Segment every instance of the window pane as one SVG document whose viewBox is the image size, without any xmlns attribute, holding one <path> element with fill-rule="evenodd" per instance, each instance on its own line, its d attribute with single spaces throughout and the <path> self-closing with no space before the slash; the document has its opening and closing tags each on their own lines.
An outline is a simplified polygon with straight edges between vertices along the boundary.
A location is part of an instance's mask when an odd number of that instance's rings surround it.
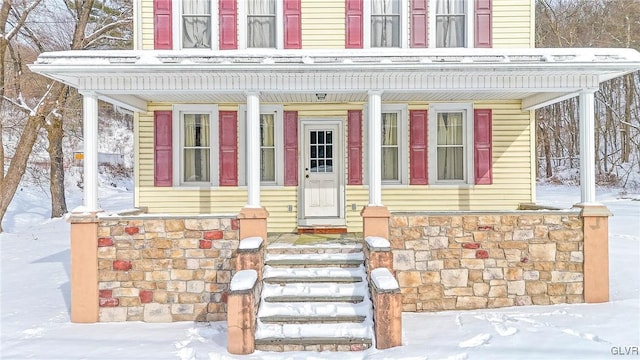
<svg viewBox="0 0 640 360">
<path fill-rule="evenodd" d="M 400 35 L 400 0 L 373 0 L 371 6 L 371 47 L 399 47 Z"/>
<path fill-rule="evenodd" d="M 183 33 L 182 46 L 185 48 L 211 48 L 211 21 L 210 0 L 183 0 L 183 20 L 182 29 Z"/>
<path fill-rule="evenodd" d="M 209 147 L 210 137 L 209 114 L 184 114 L 184 147 Z"/>
<path fill-rule="evenodd" d="M 397 123 L 397 113 L 382 113 L 382 145 L 397 145 L 398 141 L 397 130 L 398 132 Z"/>
<path fill-rule="evenodd" d="M 275 181 L 275 148 L 263 148 L 261 151 L 261 181 Z"/>
<path fill-rule="evenodd" d="M 463 139 L 462 113 L 439 113 L 438 118 L 437 141 L 438 145 L 463 145 Z"/>
<path fill-rule="evenodd" d="M 247 46 L 250 48 L 276 48 L 276 35 L 276 11 L 275 0 L 248 0 L 247 31 Z"/>
<path fill-rule="evenodd" d="M 464 180 L 463 175 L 463 147 L 440 147 L 437 151 L 438 173 L 438 180 Z"/>
<path fill-rule="evenodd" d="M 260 116 L 261 122 L 260 126 L 261 136 L 261 146 L 274 146 L 274 114 L 261 114 Z"/>
<path fill-rule="evenodd" d="M 398 147 L 382 147 L 382 180 L 398 180 Z"/>
<path fill-rule="evenodd" d="M 184 149 L 184 182 L 206 182 L 210 181 L 210 149 L 202 149 L 193 148 L 189 149 Z"/>
<path fill-rule="evenodd" d="M 466 33 L 465 16 L 466 12 L 464 0 L 438 0 L 436 3 L 436 47 L 466 47 Z"/>
</svg>

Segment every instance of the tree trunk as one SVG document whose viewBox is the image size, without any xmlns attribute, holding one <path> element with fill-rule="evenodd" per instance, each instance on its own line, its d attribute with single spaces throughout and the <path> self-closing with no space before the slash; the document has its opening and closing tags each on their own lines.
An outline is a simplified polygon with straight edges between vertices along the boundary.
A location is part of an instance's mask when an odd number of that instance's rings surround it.
<svg viewBox="0 0 640 360">
<path fill-rule="evenodd" d="M 17 146 L 14 157 L 13 157 L 6 175 L 2 182 L 2 186 L 0 190 L 0 220 L 3 219 L 8 207 L 14 196 L 21 179 L 26 170 L 26 166 L 34 145 L 37 139 L 38 133 L 44 122 L 44 116 L 29 116 L 26 124 Z M 1 221 L 0 223 L 0 232 L 2 232 Z"/>
<path fill-rule="evenodd" d="M 50 181 L 51 203 L 51 218 L 63 216 L 67 211 L 65 192 L 63 153 L 62 141 L 63 137 L 62 118 L 55 117 L 51 121 L 51 125 L 47 126 L 47 135 L 49 143 L 48 147 L 48 151 L 50 159 Z"/>
</svg>

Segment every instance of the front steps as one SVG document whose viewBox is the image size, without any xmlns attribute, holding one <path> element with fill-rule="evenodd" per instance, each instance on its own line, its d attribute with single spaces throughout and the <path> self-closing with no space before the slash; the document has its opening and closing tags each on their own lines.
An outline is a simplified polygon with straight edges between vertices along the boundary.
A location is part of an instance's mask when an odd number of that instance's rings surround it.
<svg viewBox="0 0 640 360">
<path fill-rule="evenodd" d="M 365 350 L 373 345 L 373 323 L 372 306 L 364 263 L 364 255 L 360 243 L 335 243 L 304 246 L 268 246 L 263 275 L 263 285 L 257 317 L 255 344 L 257 350 L 270 351 L 352 351 Z"/>
</svg>

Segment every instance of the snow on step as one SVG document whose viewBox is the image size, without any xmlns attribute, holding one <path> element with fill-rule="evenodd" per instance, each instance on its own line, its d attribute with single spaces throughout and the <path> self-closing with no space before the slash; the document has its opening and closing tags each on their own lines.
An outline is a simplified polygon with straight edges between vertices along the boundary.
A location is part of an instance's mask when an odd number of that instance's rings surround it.
<svg viewBox="0 0 640 360">
<path fill-rule="evenodd" d="M 262 291 L 262 298 L 264 299 L 269 297 L 288 296 L 313 297 L 334 297 L 357 296 L 368 297 L 368 285 L 364 282 L 358 283 L 348 283 L 344 284 L 332 283 L 327 284 L 309 283 L 297 283 L 282 285 L 264 284 Z"/>
<path fill-rule="evenodd" d="M 273 243 L 268 245 L 267 249 L 331 249 L 362 249 L 362 245 L 359 243 L 338 243 L 326 242 L 324 243 L 317 243 L 305 245 L 298 245 L 286 243 Z"/>
<path fill-rule="evenodd" d="M 324 254 L 315 254 L 311 253 L 307 254 L 267 254 L 265 260 L 270 261 L 303 260 L 311 262 L 334 261 L 364 261 L 364 254 L 360 252 L 358 253 L 346 253 Z"/>
<path fill-rule="evenodd" d="M 265 324 L 258 320 L 256 332 L 256 339 L 279 338 L 356 338 L 372 339 L 372 321 L 368 318 L 365 322 L 361 323 L 320 324 Z"/>
<path fill-rule="evenodd" d="M 360 277 L 365 280 L 366 274 L 363 266 L 361 265 L 357 267 L 349 268 L 326 267 L 318 268 L 276 268 L 268 265 L 264 267 L 263 277 L 264 279 L 278 277 L 298 278 L 302 279 L 307 278 L 326 278 L 330 277 L 333 278 Z"/>
<path fill-rule="evenodd" d="M 258 312 L 258 317 L 278 316 L 287 317 L 352 317 L 357 316 L 366 317 L 370 315 L 371 306 L 371 302 L 367 300 L 357 304 L 347 303 L 308 302 L 306 303 L 262 303 Z"/>
</svg>

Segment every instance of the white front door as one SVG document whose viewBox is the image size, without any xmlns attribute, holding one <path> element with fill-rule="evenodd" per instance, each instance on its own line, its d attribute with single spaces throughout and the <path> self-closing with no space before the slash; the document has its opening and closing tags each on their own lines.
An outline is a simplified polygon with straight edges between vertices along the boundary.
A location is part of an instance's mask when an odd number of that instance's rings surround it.
<svg viewBox="0 0 640 360">
<path fill-rule="evenodd" d="M 305 121 L 303 125 L 303 142 L 302 170 L 303 182 L 302 197 L 303 205 L 302 222 L 309 225 L 318 224 L 326 224 L 341 218 L 341 191 L 342 187 L 340 182 L 341 166 L 340 155 L 341 151 L 340 142 L 340 123 L 325 121 Z"/>
</svg>

